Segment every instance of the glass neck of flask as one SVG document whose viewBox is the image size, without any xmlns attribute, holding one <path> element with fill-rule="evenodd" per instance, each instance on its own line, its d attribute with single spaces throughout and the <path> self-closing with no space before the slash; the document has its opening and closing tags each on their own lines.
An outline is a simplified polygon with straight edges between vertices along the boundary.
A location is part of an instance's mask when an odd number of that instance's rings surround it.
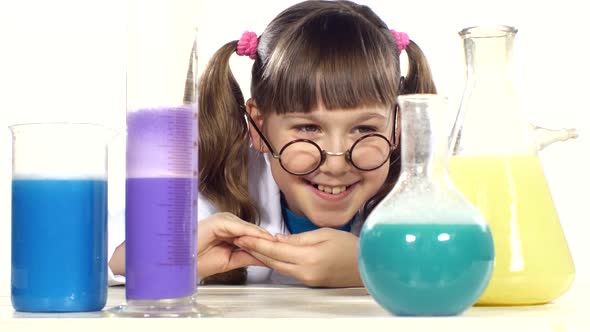
<svg viewBox="0 0 590 332">
<path fill-rule="evenodd" d="M 446 98 L 435 95 L 408 95 L 399 97 L 402 121 L 401 155 L 402 165 L 401 173 L 408 177 L 425 177 L 437 178 L 444 175 L 447 170 L 447 149 L 448 144 L 445 129 Z"/>
<path fill-rule="evenodd" d="M 511 27 L 501 26 L 496 27 L 478 27 L 465 29 L 459 33 L 463 39 L 466 62 L 467 78 L 468 82 L 477 82 L 478 85 L 493 84 L 499 83 L 512 85 L 514 68 L 513 57 L 513 52 L 514 38 L 517 30 Z"/>
</svg>

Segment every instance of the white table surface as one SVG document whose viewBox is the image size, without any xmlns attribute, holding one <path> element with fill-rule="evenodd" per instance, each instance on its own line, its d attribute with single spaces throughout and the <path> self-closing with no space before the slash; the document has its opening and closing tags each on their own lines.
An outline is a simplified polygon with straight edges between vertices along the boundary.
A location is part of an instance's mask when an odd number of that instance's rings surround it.
<svg viewBox="0 0 590 332">
<path fill-rule="evenodd" d="M 199 304 L 218 310 L 222 315 L 214 318 L 200 318 L 196 319 L 178 318 L 150 319 L 113 317 L 106 310 L 123 303 L 125 298 L 124 287 L 109 287 L 107 304 L 104 311 L 87 313 L 37 314 L 15 312 L 11 306 L 10 295 L 5 290 L 0 295 L 0 332 L 15 331 L 128 331 L 132 328 L 139 332 L 144 330 L 173 331 L 179 330 L 216 332 L 231 329 L 236 332 L 247 331 L 298 331 L 302 332 L 321 331 L 336 332 L 354 330 L 369 332 L 381 330 L 394 331 L 465 331 L 476 332 L 493 331 L 497 332 L 524 331 L 590 332 L 590 281 L 577 280 L 568 293 L 552 303 L 536 306 L 506 307 L 472 307 L 458 317 L 395 317 L 390 315 L 371 298 L 364 288 L 330 289 L 318 289 L 276 286 L 216 286 L 200 287 L 197 296 Z"/>
</svg>

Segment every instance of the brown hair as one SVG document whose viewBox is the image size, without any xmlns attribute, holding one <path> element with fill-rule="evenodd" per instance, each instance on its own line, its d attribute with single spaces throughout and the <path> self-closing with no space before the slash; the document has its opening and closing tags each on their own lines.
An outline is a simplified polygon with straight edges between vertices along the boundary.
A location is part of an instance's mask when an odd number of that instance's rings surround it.
<svg viewBox="0 0 590 332">
<path fill-rule="evenodd" d="M 409 60 L 409 69 L 402 88 L 398 50 L 389 28 L 369 7 L 346 1 L 305 1 L 292 6 L 278 15 L 260 36 L 252 70 L 251 95 L 263 117 L 269 113 L 312 112 L 320 103 L 327 109 L 351 109 L 359 107 L 383 106 L 394 110 L 398 93 L 436 93 L 428 64 L 420 48 L 411 41 L 406 50 Z M 257 208 L 248 195 L 247 166 L 249 139 L 243 115 L 244 97 L 229 67 L 229 58 L 236 51 L 237 41 L 232 41 L 221 47 L 213 56 L 199 80 L 199 191 L 221 211 L 230 212 L 247 221 L 257 222 Z M 393 186 L 399 174 L 399 147 L 392 157 L 388 177 L 380 191 L 362 207 L 360 216 L 364 219 Z"/>
</svg>

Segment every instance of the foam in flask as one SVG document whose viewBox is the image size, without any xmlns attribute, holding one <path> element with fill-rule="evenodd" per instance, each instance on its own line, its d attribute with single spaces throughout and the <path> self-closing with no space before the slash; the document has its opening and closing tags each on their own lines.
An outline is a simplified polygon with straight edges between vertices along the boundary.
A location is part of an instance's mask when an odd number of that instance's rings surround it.
<svg viewBox="0 0 590 332">
<path fill-rule="evenodd" d="M 401 173 L 398 181 L 392 190 L 369 215 L 361 231 L 359 242 L 359 267 L 362 279 L 369 292 L 379 304 L 392 314 L 406 316 L 439 316 L 458 315 L 475 303 L 486 287 L 493 269 L 494 249 L 492 237 L 486 222 L 481 214 L 454 186 L 447 173 L 447 136 L 445 131 L 446 98 L 436 95 L 403 95 L 398 98 L 402 118 L 401 147 Z"/>
<path fill-rule="evenodd" d="M 76 123 L 31 123 L 11 126 L 13 145 L 11 271 L 11 300 L 16 311 L 33 312 L 76 312 L 101 310 L 106 303 L 107 291 L 107 244 L 106 240 L 107 224 L 107 144 L 113 132 L 99 125 Z"/>
</svg>

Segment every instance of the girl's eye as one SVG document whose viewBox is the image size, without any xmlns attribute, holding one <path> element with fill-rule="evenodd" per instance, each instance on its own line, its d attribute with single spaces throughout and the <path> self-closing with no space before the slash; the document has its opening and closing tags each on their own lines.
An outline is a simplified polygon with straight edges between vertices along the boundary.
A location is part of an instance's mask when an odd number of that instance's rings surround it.
<svg viewBox="0 0 590 332">
<path fill-rule="evenodd" d="M 373 126 L 360 126 L 355 128 L 356 131 L 361 134 L 365 134 L 372 133 L 377 131 L 377 128 Z"/>
<path fill-rule="evenodd" d="M 300 132 L 307 133 L 315 133 L 320 131 L 320 130 L 319 126 L 311 124 L 304 124 L 302 125 L 298 125 L 294 126 L 294 129 Z"/>
</svg>

